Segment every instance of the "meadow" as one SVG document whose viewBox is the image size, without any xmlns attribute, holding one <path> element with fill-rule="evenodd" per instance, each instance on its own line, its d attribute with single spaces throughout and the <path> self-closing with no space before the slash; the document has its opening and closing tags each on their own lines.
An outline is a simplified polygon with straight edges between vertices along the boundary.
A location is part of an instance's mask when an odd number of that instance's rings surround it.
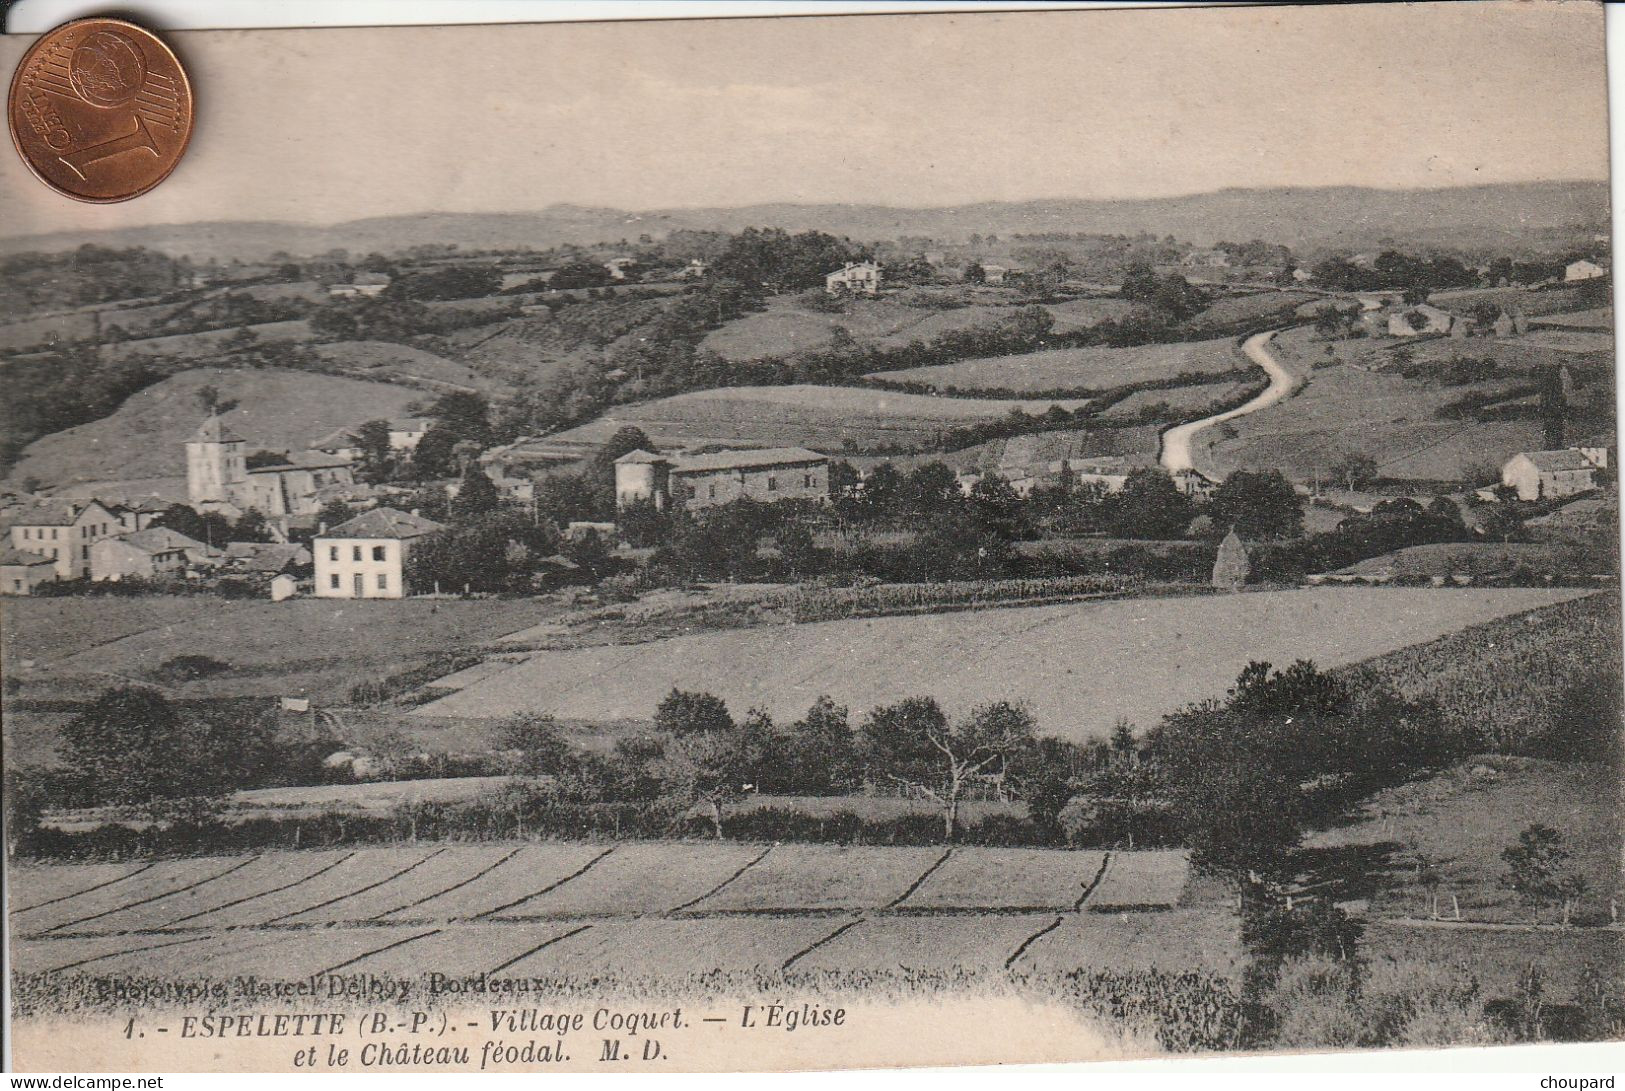
<svg viewBox="0 0 1625 1091">
<path fill-rule="evenodd" d="M 632 645 L 546 651 L 420 708 L 414 715 L 501 717 L 528 710 L 546 710 L 564 719 L 592 721 L 646 720 L 672 686 L 714 692 L 737 711 L 760 706 L 777 718 L 795 718 L 822 694 L 859 711 L 919 693 L 933 695 L 954 713 L 980 701 L 1007 698 L 1029 700 L 1043 731 L 1078 740 L 1105 736 L 1119 716 L 1146 727 L 1188 702 L 1221 695 L 1248 660 L 1263 659 L 1282 665 L 1303 657 L 1333 667 L 1438 638 L 1465 626 L 1581 595 L 1573 590 L 1322 588 L 1219 596 L 1170 597 L 870 618 L 684 636 Z M 1215 641 L 1202 634 L 1247 633 L 1249 639 Z"/>
<path fill-rule="evenodd" d="M 1039 415 L 1055 404 L 1071 410 L 1087 403 L 1081 400 L 1021 400 L 942 398 L 858 387 L 789 385 L 764 387 L 724 387 L 615 408 L 611 415 L 550 437 L 557 441 L 603 443 L 619 428 L 631 424 L 643 429 L 657 445 L 692 445 L 709 441 L 808 446 L 836 452 L 846 445 L 932 446 L 946 430 L 972 423 L 999 419 L 1015 409 Z"/>
<path fill-rule="evenodd" d="M 214 386 L 222 399 L 239 403 L 224 419 L 230 428 L 247 441 L 248 450 L 299 450 L 339 428 L 351 427 L 372 419 L 406 416 L 410 405 L 425 398 L 423 391 L 387 384 L 284 369 L 232 369 L 201 367 L 181 372 L 133 394 L 110 416 L 42 437 L 28 446 L 10 476 L 16 482 L 34 476 L 45 488 L 86 481 L 168 477 L 185 474 L 185 444 L 204 419 L 198 392 L 205 386 Z"/>
<path fill-rule="evenodd" d="M 981 388 L 1033 391 L 1072 389 L 1104 389 L 1137 382 L 1166 380 L 1185 373 L 1218 373 L 1249 366 L 1231 338 L 1217 338 L 1208 340 L 1127 347 L 1097 346 L 1050 350 L 1000 357 L 963 360 L 955 363 L 876 373 L 873 377 L 890 381 L 924 383 L 943 389 L 973 390 Z"/>
<path fill-rule="evenodd" d="M 376 680 L 536 624 L 562 607 L 543 600 L 474 600 L 336 601 L 305 598 L 281 603 L 222 601 L 206 596 L 20 598 L 7 603 L 4 619 L 8 667 L 32 659 L 33 668 L 13 674 L 23 682 L 22 696 L 31 696 L 34 688 L 92 690 L 108 683 L 109 677 L 151 682 L 165 661 L 181 655 L 205 655 L 226 664 L 227 670 L 204 678 L 163 683 L 179 698 L 306 695 L 325 703 L 344 702 L 350 686 Z"/>
</svg>

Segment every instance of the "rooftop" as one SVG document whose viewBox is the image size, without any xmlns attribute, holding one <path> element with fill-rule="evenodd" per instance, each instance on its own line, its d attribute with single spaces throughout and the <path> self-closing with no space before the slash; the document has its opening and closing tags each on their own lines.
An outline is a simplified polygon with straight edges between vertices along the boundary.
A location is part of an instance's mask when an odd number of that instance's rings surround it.
<svg viewBox="0 0 1625 1091">
<path fill-rule="evenodd" d="M 1596 468 L 1596 464 L 1575 449 L 1562 449 L 1562 450 L 1527 452 L 1522 453 L 1538 470 L 1550 472 Z"/>
<path fill-rule="evenodd" d="M 0 565 L 9 566 L 23 566 L 54 565 L 56 561 L 38 554 L 23 551 L 9 546 L 0 547 Z"/>
<path fill-rule="evenodd" d="M 64 498 L 38 498 L 22 507 L 8 520 L 11 525 L 28 526 L 71 526 L 91 504 L 101 504 L 94 499 Z"/>
<path fill-rule="evenodd" d="M 680 457 L 674 460 L 673 472 L 685 473 L 826 462 L 827 456 L 805 448 L 789 447 L 751 450 L 734 450 Z"/>
<path fill-rule="evenodd" d="M 350 538 L 355 539 L 411 539 L 443 529 L 444 525 L 433 520 L 387 507 L 378 507 L 365 512 L 330 529 L 320 537 L 330 539 Z"/>
<path fill-rule="evenodd" d="M 210 415 L 200 426 L 194 434 L 191 442 L 225 443 L 230 442 L 247 442 L 234 433 L 223 423 L 218 415 Z"/>
<path fill-rule="evenodd" d="M 169 528 L 159 527 L 150 527 L 144 530 L 121 536 L 116 540 L 150 553 L 172 551 L 177 549 L 192 550 L 203 552 L 209 548 L 203 543 Z"/>
</svg>

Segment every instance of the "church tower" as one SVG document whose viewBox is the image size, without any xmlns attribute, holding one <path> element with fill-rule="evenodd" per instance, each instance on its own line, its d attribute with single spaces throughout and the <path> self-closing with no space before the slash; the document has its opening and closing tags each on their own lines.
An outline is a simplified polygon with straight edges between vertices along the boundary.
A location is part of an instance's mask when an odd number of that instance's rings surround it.
<svg viewBox="0 0 1625 1091">
<path fill-rule="evenodd" d="M 231 502 L 233 498 L 233 486 L 246 481 L 245 441 L 231 432 L 216 416 L 211 414 L 186 444 L 189 505 L 200 509 L 211 504 Z"/>
</svg>

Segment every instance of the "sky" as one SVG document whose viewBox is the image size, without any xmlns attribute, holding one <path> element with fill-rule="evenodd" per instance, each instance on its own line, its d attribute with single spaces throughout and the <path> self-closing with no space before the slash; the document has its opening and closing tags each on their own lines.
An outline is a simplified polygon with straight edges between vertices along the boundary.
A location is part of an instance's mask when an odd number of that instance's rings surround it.
<svg viewBox="0 0 1625 1091">
<path fill-rule="evenodd" d="M 117 206 L 86 206 L 50 194 L 9 154 L 0 157 L 0 235 L 239 218 L 331 223 L 369 216 L 436 211 L 515 211 L 566 203 L 636 209 L 790 202 L 937 206 L 996 200 L 1170 196 L 1232 187 L 1353 185 L 1409 187 L 1608 177 L 1603 22 L 1599 4 L 1485 3 L 973 14 L 452 27 L 176 32 L 167 36 L 189 69 L 197 96 L 197 128 L 181 167 L 151 194 Z M 0 39 L 0 67 L 10 72 L 32 39 Z"/>
</svg>

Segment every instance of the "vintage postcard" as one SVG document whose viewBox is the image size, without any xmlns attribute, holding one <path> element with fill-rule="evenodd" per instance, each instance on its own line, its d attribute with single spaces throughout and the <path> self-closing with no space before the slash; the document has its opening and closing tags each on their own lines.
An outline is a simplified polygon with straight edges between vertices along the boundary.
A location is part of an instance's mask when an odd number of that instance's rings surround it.
<svg viewBox="0 0 1625 1091">
<path fill-rule="evenodd" d="M 10 1047 L 19 1070 L 390 1072 L 796 1070 L 1612 1040 L 1622 1037 L 1619 512 L 1603 10 L 1598 4 L 1481 2 L 166 33 L 168 76 L 117 26 L 40 50 L 13 90 L 21 156 L 0 155 L 0 521 Z M 36 39 L 5 37 L 0 68 L 17 70 Z"/>
</svg>

